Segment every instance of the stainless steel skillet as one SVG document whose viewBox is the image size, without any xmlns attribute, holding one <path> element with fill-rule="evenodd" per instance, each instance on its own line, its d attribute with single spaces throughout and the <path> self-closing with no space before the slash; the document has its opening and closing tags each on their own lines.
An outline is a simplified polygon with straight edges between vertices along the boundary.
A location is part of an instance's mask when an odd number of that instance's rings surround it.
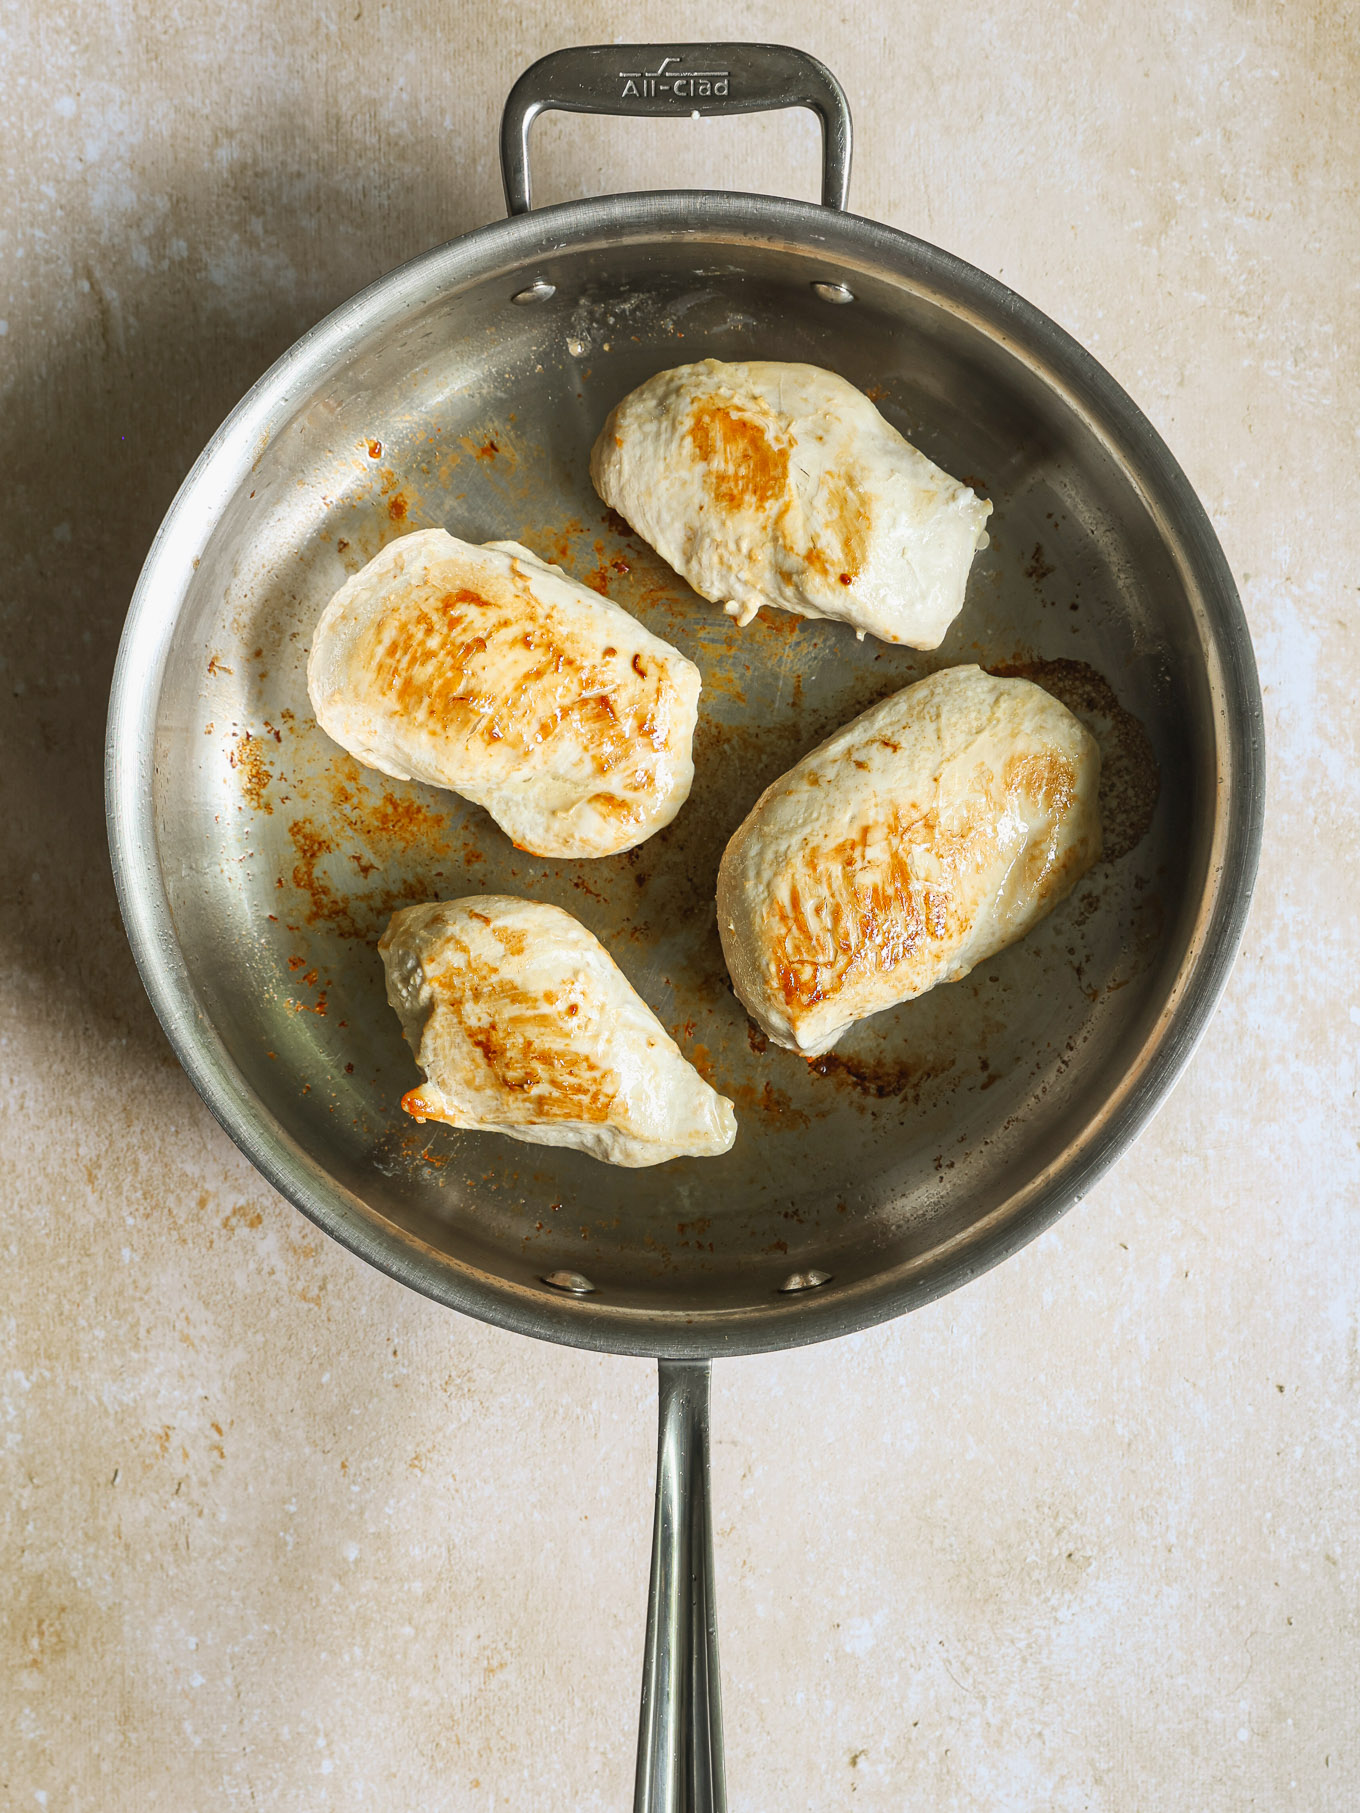
<svg viewBox="0 0 1360 1813">
<path fill-rule="evenodd" d="M 1250 645 L 1232 581 L 1203 509 L 1161 440 L 1116 384 L 1061 329 L 984 274 L 921 242 L 844 212 L 851 130 L 843 94 L 819 63 L 780 47 L 733 44 L 564 51 L 529 70 L 507 104 L 503 151 L 511 218 L 432 251 L 371 286 L 305 336 L 252 390 L 206 448 L 160 528 L 129 612 L 110 701 L 107 792 L 113 862 L 128 932 L 156 1012 L 205 1102 L 265 1176 L 318 1224 L 374 1265 L 453 1308 L 551 1340 L 661 1360 L 658 1494 L 637 1806 L 716 1808 L 724 1804 L 707 1496 L 707 1369 L 710 1358 L 825 1339 L 908 1311 L 1000 1261 L 1068 1209 L 1130 1142 L 1168 1090 L 1206 1023 L 1236 950 L 1255 873 L 1263 795 L 1261 709 Z M 836 724 L 936 666 L 967 660 L 1031 671 L 1088 718 L 1105 751 L 1108 860 L 1035 934 L 965 980 L 864 1025 L 816 1067 L 762 1044 L 727 989 L 711 906 L 718 854 L 761 788 Z M 473 540 L 513 536 L 595 585 L 693 656 L 705 675 L 694 796 L 673 826 L 625 858 L 559 865 L 517 853 L 483 815 L 453 798 L 360 771 L 310 723 L 304 675 L 310 630 L 334 587 L 392 536 L 435 523 Z M 586 472 L 589 445 L 611 403 L 655 369 L 707 355 L 810 360 L 842 372 L 937 461 L 994 499 L 993 537 L 948 642 L 927 657 L 783 617 L 735 630 L 601 509 Z M 694 1061 L 736 1102 L 742 1131 L 731 1154 L 642 1172 L 405 1121 L 397 1102 L 416 1074 L 384 995 L 374 941 L 396 903 L 484 888 L 563 904 L 597 932 Z M 824 205 L 704 192 L 616 195 L 529 213 L 526 139 L 543 106 L 643 113 L 813 105 L 825 123 Z"/>
</svg>

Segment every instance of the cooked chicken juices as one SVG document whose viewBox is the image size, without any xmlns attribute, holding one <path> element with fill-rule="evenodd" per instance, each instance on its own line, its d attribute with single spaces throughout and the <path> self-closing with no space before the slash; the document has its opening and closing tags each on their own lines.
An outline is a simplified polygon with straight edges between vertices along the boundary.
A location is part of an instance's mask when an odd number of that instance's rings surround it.
<svg viewBox="0 0 1360 1813">
<path fill-rule="evenodd" d="M 620 609 L 513 542 L 474 546 L 434 529 L 415 532 L 388 545 L 335 594 L 318 624 L 308 663 L 308 688 L 318 725 L 361 763 L 401 780 L 415 779 L 451 790 L 484 807 L 521 849 L 545 856 L 594 858 L 630 849 L 672 820 L 688 796 L 693 778 L 692 743 L 701 678 L 695 665 Z"/>
<path fill-rule="evenodd" d="M 1025 935 L 1073 886 L 1100 854 L 1098 745 L 1067 708 L 1029 681 L 993 678 L 974 665 L 943 670 L 881 702 L 840 730 L 767 789 L 726 847 L 718 877 L 717 904 L 721 943 L 736 993 L 751 1016 L 775 1042 L 811 1057 L 826 1052 L 857 1020 L 966 975 L 973 966 Z"/>
<path fill-rule="evenodd" d="M 992 507 L 914 448 L 853 384 L 812 365 L 773 362 L 725 363 L 710 359 L 657 374 L 620 402 L 607 420 L 592 452 L 591 473 L 598 492 L 699 592 L 745 624 L 766 604 L 812 618 L 837 618 L 888 642 L 934 649 L 962 607 L 969 569 Z"/>
<path fill-rule="evenodd" d="M 403 1097 L 403 1106 L 414 1118 L 441 1120 L 455 1127 L 496 1131 L 533 1144 L 576 1148 L 606 1162 L 629 1167 L 650 1166 L 678 1156 L 714 1156 L 730 1149 L 737 1133 L 733 1105 L 702 1080 L 596 938 L 567 913 L 554 906 L 490 894 L 398 910 L 378 946 L 386 969 L 388 996 L 427 1081 Z"/>
</svg>

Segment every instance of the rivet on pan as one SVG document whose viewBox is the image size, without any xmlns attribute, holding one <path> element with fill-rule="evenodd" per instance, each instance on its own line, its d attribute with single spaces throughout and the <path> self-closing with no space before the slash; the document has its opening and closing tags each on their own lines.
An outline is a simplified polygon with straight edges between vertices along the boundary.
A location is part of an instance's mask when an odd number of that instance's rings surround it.
<svg viewBox="0 0 1360 1813">
<path fill-rule="evenodd" d="M 817 1288 L 830 1280 L 831 1274 L 815 1269 L 793 1273 L 779 1286 L 780 1292 L 791 1292 Z"/>
<path fill-rule="evenodd" d="M 583 1295 L 594 1292 L 596 1288 L 590 1280 L 579 1272 L 568 1270 L 559 1270 L 543 1276 L 542 1281 L 554 1288 L 570 1294 Z"/>
<path fill-rule="evenodd" d="M 810 286 L 816 295 L 823 300 L 835 304 L 848 304 L 856 300 L 852 290 L 844 284 L 821 281 L 814 281 Z"/>
<path fill-rule="evenodd" d="M 514 304 L 527 305 L 547 301 L 555 294 L 556 286 L 541 279 L 537 279 L 529 286 L 513 294 L 511 299 Z"/>
</svg>

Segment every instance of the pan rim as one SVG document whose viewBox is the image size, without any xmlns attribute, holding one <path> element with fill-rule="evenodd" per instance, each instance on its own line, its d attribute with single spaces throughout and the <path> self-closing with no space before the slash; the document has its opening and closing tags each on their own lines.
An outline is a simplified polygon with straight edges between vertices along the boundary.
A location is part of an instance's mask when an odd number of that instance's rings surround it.
<svg viewBox="0 0 1360 1813">
<path fill-rule="evenodd" d="M 129 606 L 111 688 L 105 767 L 106 810 L 115 887 L 137 968 L 172 1048 L 208 1109 L 268 1182 L 327 1233 L 375 1268 L 451 1308 L 507 1329 L 590 1350 L 651 1357 L 702 1358 L 772 1351 L 851 1334 L 919 1307 L 979 1276 L 1035 1238 L 1084 1196 L 1145 1128 L 1188 1063 L 1227 982 L 1245 929 L 1259 858 L 1264 812 L 1264 714 L 1246 620 L 1224 555 L 1198 495 L 1150 422 L 1091 354 L 1033 305 L 966 261 L 892 227 L 810 203 L 733 193 L 679 190 L 590 198 L 495 222 L 426 252 L 370 283 L 302 336 L 255 383 L 216 431 L 179 488 L 153 542 Z M 1194 578 L 1206 614 L 1221 768 L 1212 865 L 1186 952 L 1135 1063 L 1062 1156 L 952 1245 L 852 1286 L 750 1308 L 659 1312 L 517 1285 L 442 1253 L 368 1209 L 279 1127 L 240 1074 L 196 1000 L 161 878 L 153 809 L 155 725 L 170 640 L 200 547 L 295 396 L 340 364 L 389 309 L 393 318 L 498 274 L 510 281 L 536 262 L 577 251 L 605 232 L 612 239 L 766 241 L 827 261 L 832 279 L 854 269 L 898 281 L 924 280 L 933 296 L 1005 333 L 1113 444 Z"/>
</svg>

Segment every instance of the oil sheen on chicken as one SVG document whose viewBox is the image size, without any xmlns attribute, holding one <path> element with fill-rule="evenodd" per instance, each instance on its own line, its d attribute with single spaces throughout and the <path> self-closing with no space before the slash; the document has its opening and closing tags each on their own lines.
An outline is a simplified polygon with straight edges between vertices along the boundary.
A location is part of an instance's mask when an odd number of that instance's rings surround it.
<svg viewBox="0 0 1360 1813">
<path fill-rule="evenodd" d="M 688 797 L 693 777 L 692 742 L 701 680 L 697 667 L 621 609 L 512 542 L 474 546 L 435 529 L 414 532 L 388 545 L 333 596 L 317 627 L 308 663 L 308 689 L 318 725 L 360 762 L 390 776 L 445 787 L 486 808 L 519 848 L 549 857 L 596 857 L 630 849 L 670 822 Z"/>
<path fill-rule="evenodd" d="M 488 895 L 411 906 L 395 913 L 379 945 L 387 976 L 387 993 L 427 1081 L 404 1096 L 402 1106 L 417 1119 L 500 1133 L 533 1144 L 576 1148 L 613 1165 L 642 1168 L 682 1155 L 709 1156 L 727 1152 L 737 1135 L 734 1107 L 699 1076 L 596 938 L 571 915 L 553 905 Z"/>
<path fill-rule="evenodd" d="M 812 365 L 774 362 L 725 363 L 710 359 L 655 375 L 615 406 L 592 450 L 591 474 L 599 494 L 699 592 L 745 624 L 766 604 L 808 617 L 840 619 L 887 642 L 936 648 L 961 608 L 974 551 L 986 542 L 985 523 L 993 507 L 931 462 L 888 423 L 868 398 L 843 378 Z"/>
<path fill-rule="evenodd" d="M 995 678 L 974 665 L 946 669 L 886 699 L 841 729 L 767 789 L 729 842 L 720 866 L 717 895 L 720 936 L 735 991 L 752 1018 L 775 1042 L 811 1057 L 826 1051 L 859 1019 L 964 976 L 978 963 L 1022 937 L 1069 891 L 1100 854 L 1099 751 L 1092 735 L 1063 705 L 1028 680 Z"/>
</svg>

